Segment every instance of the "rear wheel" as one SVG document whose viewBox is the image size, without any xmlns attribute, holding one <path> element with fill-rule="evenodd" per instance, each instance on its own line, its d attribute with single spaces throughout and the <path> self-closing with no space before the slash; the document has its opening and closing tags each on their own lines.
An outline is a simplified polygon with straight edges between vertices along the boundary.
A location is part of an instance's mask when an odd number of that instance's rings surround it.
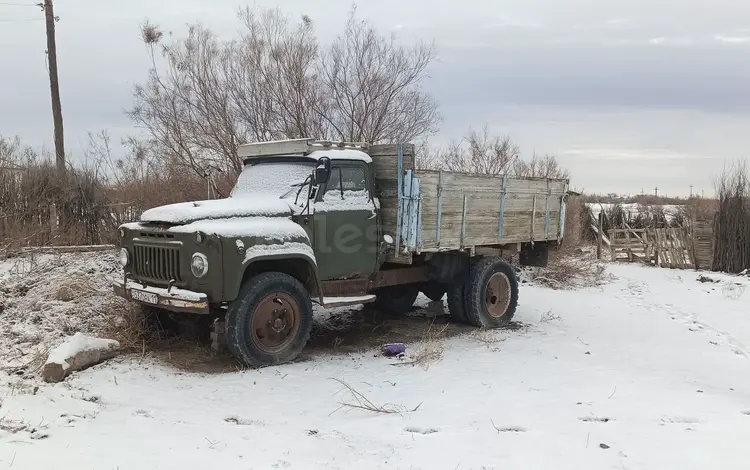
<svg viewBox="0 0 750 470">
<path fill-rule="evenodd" d="M 374 304 L 376 308 L 384 313 L 404 314 L 410 311 L 419 293 L 419 289 L 415 286 L 411 285 L 401 285 L 397 286 L 386 287 L 377 291 Z"/>
<path fill-rule="evenodd" d="M 451 319 L 458 323 L 467 323 L 465 304 L 465 294 L 464 281 L 461 279 L 457 279 L 448 287 L 447 298 L 448 310 Z"/>
<path fill-rule="evenodd" d="M 258 367 L 279 364 L 294 360 L 304 348 L 309 338 L 312 326 L 312 305 L 309 295 L 302 284 L 290 275 L 276 272 L 269 272 L 255 275 L 245 283 L 237 299 L 229 306 L 226 317 L 226 337 L 230 352 L 239 360 L 250 367 Z"/>
<path fill-rule="evenodd" d="M 516 310 L 518 299 L 518 284 L 513 267 L 499 257 L 482 258 L 472 266 L 465 293 L 466 318 L 469 323 L 477 327 L 494 328 L 506 325 L 512 318 Z"/>
</svg>

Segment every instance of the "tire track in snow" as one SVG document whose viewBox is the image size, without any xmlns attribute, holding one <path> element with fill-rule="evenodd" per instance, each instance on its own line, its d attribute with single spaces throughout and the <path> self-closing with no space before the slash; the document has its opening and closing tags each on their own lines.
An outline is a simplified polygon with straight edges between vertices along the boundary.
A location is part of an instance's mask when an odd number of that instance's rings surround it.
<svg viewBox="0 0 750 470">
<path fill-rule="evenodd" d="M 714 337 L 708 341 L 713 345 L 728 347 L 734 354 L 746 359 L 750 358 L 750 349 L 727 332 L 714 327 L 709 324 L 699 320 L 697 314 L 691 311 L 685 311 L 680 309 L 669 303 L 659 303 L 654 301 L 650 298 L 646 298 L 651 292 L 648 286 L 645 282 L 631 279 L 622 290 L 625 294 L 630 299 L 631 303 L 648 311 L 659 311 L 667 314 L 674 320 L 678 320 L 682 323 L 692 332 L 701 332 Z"/>
<path fill-rule="evenodd" d="M 712 344 L 718 346 L 722 344 L 730 348 L 733 353 L 746 359 L 750 358 L 750 351 L 745 345 L 735 338 L 730 333 L 714 327 L 707 323 L 698 320 L 698 315 L 693 312 L 684 312 L 669 303 L 661 305 L 673 318 L 678 317 L 687 325 L 689 330 L 693 332 L 697 332 L 712 333 L 719 341 L 708 341 Z"/>
</svg>

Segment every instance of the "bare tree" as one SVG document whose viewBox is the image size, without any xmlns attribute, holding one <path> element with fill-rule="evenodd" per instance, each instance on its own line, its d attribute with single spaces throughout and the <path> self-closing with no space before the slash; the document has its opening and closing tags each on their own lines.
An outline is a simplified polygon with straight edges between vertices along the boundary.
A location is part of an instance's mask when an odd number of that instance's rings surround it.
<svg viewBox="0 0 750 470">
<path fill-rule="evenodd" d="M 240 126 L 243 130 L 243 141 L 256 141 L 272 139 L 306 137 L 325 137 L 327 126 L 319 111 L 324 108 L 322 84 L 315 72 L 318 57 L 318 45 L 311 18 L 304 16 L 295 26 L 277 9 L 258 12 L 245 7 L 239 14 L 245 26 L 245 30 L 239 40 L 230 43 L 223 65 L 228 72 L 227 84 Z"/>
<path fill-rule="evenodd" d="M 506 173 L 520 156 L 520 148 L 507 136 L 490 136 L 489 127 L 485 125 L 480 133 L 471 129 L 469 133 L 460 143 L 453 142 L 449 144 L 447 150 L 441 151 L 440 156 L 441 166 L 450 171 L 463 172 L 478 175 L 490 175 L 494 176 Z"/>
<path fill-rule="evenodd" d="M 136 144 L 156 158 L 186 167 L 201 177 L 210 179 L 209 168 L 235 175 L 242 169 L 242 160 L 237 153 L 238 145 L 247 142 L 286 138 L 311 137 L 375 142 L 386 141 L 406 141 L 435 133 L 440 118 L 435 100 L 418 88 L 434 55 L 433 46 L 400 47 L 391 39 L 379 35 L 375 29 L 350 15 L 344 34 L 321 54 L 312 20 L 306 16 L 294 23 L 278 9 L 244 9 L 237 12 L 244 25 L 238 37 L 231 41 L 221 40 L 209 29 L 199 24 L 191 26 L 186 37 L 162 43 L 163 35 L 159 28 L 149 23 L 143 24 L 141 33 L 152 60 L 147 81 L 136 87 L 134 93 L 135 104 L 127 114 L 146 131 L 147 137 Z"/>
<path fill-rule="evenodd" d="M 415 165 L 416 169 L 427 170 L 434 170 L 442 168 L 442 164 L 439 152 L 431 145 L 427 139 L 423 139 L 416 142 L 414 151 L 415 155 Z"/>
<path fill-rule="evenodd" d="M 540 156 L 535 153 L 530 160 L 516 159 L 513 165 L 513 171 L 514 175 L 522 177 L 537 177 L 559 179 L 566 179 L 570 178 L 570 174 L 568 170 L 561 167 L 556 156 L 552 155 L 548 155 Z"/>
<path fill-rule="evenodd" d="M 393 37 L 387 38 L 379 35 L 375 28 L 363 20 L 357 20 L 355 7 L 350 13 L 343 36 L 338 37 L 328 50 L 323 53 L 319 68 L 328 103 L 319 113 L 326 118 L 335 136 L 344 140 L 371 142 L 401 142 L 435 134 L 441 119 L 436 102 L 431 95 L 421 90 L 419 86 L 427 76 L 426 69 L 435 58 L 435 45 L 419 43 L 409 48 L 397 45 Z"/>
<path fill-rule="evenodd" d="M 134 92 L 135 106 L 127 112 L 131 118 L 147 130 L 149 145 L 165 159 L 187 166 L 202 176 L 210 165 L 227 170 L 239 170 L 241 166 L 236 150 L 238 136 L 229 95 L 222 76 L 221 60 L 225 53 L 212 31 L 200 26 L 191 26 L 185 40 L 161 46 L 161 54 L 166 63 L 166 70 L 160 72 L 156 64 L 156 49 L 162 36 L 157 27 L 147 23 L 142 28 L 142 37 L 148 47 L 152 65 L 146 85 L 137 85 Z"/>
</svg>

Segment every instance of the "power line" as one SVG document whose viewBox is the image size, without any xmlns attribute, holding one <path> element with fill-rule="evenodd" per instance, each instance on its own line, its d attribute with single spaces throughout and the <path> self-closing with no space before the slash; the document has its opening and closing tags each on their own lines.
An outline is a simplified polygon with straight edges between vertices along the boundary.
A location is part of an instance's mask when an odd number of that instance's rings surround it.
<svg viewBox="0 0 750 470">
<path fill-rule="evenodd" d="M 41 21 L 46 19 L 44 18 L 20 18 L 16 19 L 0 19 L 0 22 L 16 22 L 35 21 Z"/>
<path fill-rule="evenodd" d="M 39 5 L 37 4 L 23 3 L 0 2 L 0 5 L 9 6 L 29 7 L 39 7 Z"/>
</svg>

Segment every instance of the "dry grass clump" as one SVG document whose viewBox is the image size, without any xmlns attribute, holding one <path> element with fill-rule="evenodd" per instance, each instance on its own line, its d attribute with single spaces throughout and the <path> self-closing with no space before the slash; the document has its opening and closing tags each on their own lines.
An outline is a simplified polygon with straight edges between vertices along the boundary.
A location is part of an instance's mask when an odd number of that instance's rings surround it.
<svg viewBox="0 0 750 470">
<path fill-rule="evenodd" d="M 492 351 L 498 351 L 501 343 L 505 341 L 505 337 L 500 337 L 497 329 L 480 328 L 472 331 L 469 336 L 473 340 L 482 344 Z"/>
<path fill-rule="evenodd" d="M 116 314 L 107 317 L 106 321 L 102 326 L 101 332 L 104 337 L 118 341 L 123 351 L 132 352 L 142 351 L 145 347 L 146 341 L 150 339 L 151 335 L 147 326 L 146 316 L 141 307 L 136 304 L 121 305 Z"/>
<path fill-rule="evenodd" d="M 576 247 L 570 247 L 551 252 L 547 267 L 532 269 L 528 271 L 530 281 L 555 289 L 574 289 L 598 286 L 606 283 L 608 277 L 604 263 L 597 260 L 594 255 Z"/>
<path fill-rule="evenodd" d="M 58 284 L 56 289 L 52 297 L 55 300 L 65 302 L 69 302 L 95 294 L 96 294 L 96 290 L 92 285 L 89 278 L 79 275 L 62 282 Z"/>
<path fill-rule="evenodd" d="M 180 340 L 185 338 L 176 335 L 177 331 L 175 322 L 169 321 L 167 312 L 159 312 L 155 309 L 150 308 L 133 303 L 125 303 L 117 306 L 115 311 L 109 316 L 101 331 L 102 336 L 119 342 L 123 351 L 135 352 L 144 354 L 148 351 L 166 345 L 172 337 Z"/>
<path fill-rule="evenodd" d="M 718 209 L 714 218 L 713 263 L 712 270 L 733 273 L 738 273 L 750 267 L 750 172 L 746 162 L 741 162 L 724 171 L 717 181 Z"/>
<path fill-rule="evenodd" d="M 433 320 L 429 325 L 422 338 L 419 347 L 413 357 L 412 364 L 421 366 L 424 370 L 428 370 L 431 365 L 438 362 L 443 358 L 445 334 L 449 325 L 446 324 L 441 327 L 435 327 Z"/>
<path fill-rule="evenodd" d="M 403 414 L 409 412 L 414 412 L 419 409 L 422 403 L 411 409 L 404 406 L 387 403 L 382 405 L 377 405 L 360 392 L 355 389 L 349 384 L 339 379 L 331 378 L 343 386 L 352 396 L 352 400 L 339 402 L 340 407 L 332 412 L 331 415 L 342 408 L 358 409 L 381 414 Z"/>
</svg>

